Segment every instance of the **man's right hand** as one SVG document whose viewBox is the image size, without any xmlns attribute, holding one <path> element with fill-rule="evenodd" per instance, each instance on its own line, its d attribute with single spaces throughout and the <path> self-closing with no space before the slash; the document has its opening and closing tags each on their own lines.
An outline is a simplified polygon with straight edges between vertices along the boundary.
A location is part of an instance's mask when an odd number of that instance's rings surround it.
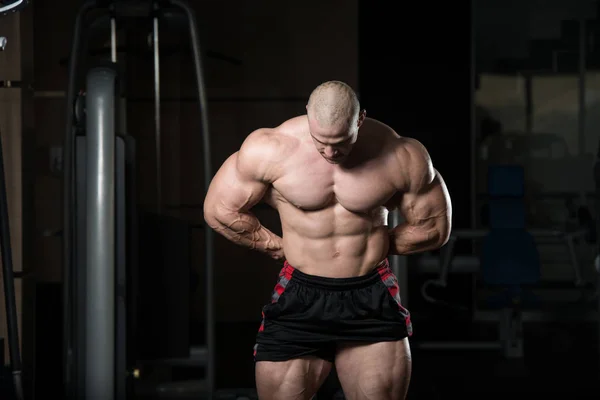
<svg viewBox="0 0 600 400">
<path fill-rule="evenodd" d="M 275 251 L 271 253 L 270 254 L 272 258 L 278 261 L 284 261 L 285 259 L 285 254 L 282 246 L 280 249 Z"/>
</svg>

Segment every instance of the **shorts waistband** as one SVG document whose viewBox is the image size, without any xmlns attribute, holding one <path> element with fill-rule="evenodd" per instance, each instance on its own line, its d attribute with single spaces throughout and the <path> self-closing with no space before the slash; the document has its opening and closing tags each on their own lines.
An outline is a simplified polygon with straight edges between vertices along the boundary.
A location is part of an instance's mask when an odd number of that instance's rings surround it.
<svg viewBox="0 0 600 400">
<path fill-rule="evenodd" d="M 365 275 L 356 277 L 338 278 L 325 277 L 307 274 L 295 268 L 286 261 L 284 262 L 284 266 L 282 273 L 292 278 L 290 280 L 303 284 L 301 285 L 316 287 L 327 290 L 343 290 L 356 289 L 370 286 L 382 279 L 383 273 L 389 269 L 389 263 L 386 258 L 376 266 L 377 267 Z"/>
</svg>

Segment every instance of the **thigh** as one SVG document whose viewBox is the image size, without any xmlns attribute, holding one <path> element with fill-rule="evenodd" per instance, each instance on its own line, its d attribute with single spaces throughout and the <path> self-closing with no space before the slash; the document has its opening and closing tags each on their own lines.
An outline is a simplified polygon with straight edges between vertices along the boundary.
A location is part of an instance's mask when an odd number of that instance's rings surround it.
<svg viewBox="0 0 600 400">
<path fill-rule="evenodd" d="M 260 400 L 309 400 L 314 396 L 319 388 L 330 372 L 332 364 L 322 359 L 314 357 L 304 357 L 287 361 L 257 361 L 255 371 L 257 392 Z"/>
<path fill-rule="evenodd" d="M 360 400 L 364 399 L 377 400 L 393 400 L 404 399 L 408 390 L 412 368 L 411 355 L 408 339 L 397 341 L 370 343 L 350 343 L 340 346 L 335 361 L 338 376 L 347 400 Z"/>
</svg>

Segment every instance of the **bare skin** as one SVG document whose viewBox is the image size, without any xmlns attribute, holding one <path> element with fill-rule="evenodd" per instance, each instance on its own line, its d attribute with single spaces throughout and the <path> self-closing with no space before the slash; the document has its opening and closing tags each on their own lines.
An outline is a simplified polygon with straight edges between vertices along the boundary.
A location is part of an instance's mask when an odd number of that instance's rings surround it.
<svg viewBox="0 0 600 400">
<path fill-rule="evenodd" d="M 366 117 L 364 110 L 355 122 L 356 126 L 322 126 L 308 114 L 291 119 L 276 128 L 258 130 L 249 135 L 240 149 L 225 162 L 212 181 L 204 206 L 205 219 L 212 228 L 233 242 L 262 252 L 278 260 L 285 259 L 296 268 L 308 274 L 336 278 L 361 276 L 370 272 L 390 254 L 411 254 L 441 247 L 449 238 L 452 209 L 447 189 L 440 175 L 433 167 L 426 149 L 416 140 L 399 136 L 387 125 Z M 399 341 L 369 344 L 345 344 L 339 349 L 335 362 L 341 384 L 348 399 L 398 400 L 405 397 L 410 380 L 411 360 L 408 339 Z M 260 399 L 311 399 L 331 369 L 330 363 L 316 358 L 303 358 L 281 362 L 256 362 L 256 382 Z M 278 211 L 282 225 L 283 239 L 265 228 L 251 212 L 251 208 L 263 200 Z M 387 225 L 388 212 L 397 208 L 403 213 L 406 222 L 390 229 Z"/>
</svg>

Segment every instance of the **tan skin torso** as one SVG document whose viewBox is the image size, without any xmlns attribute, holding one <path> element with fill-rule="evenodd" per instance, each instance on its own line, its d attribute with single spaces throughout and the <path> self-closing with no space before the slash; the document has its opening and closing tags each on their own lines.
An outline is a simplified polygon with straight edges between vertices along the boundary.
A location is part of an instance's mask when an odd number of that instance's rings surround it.
<svg viewBox="0 0 600 400">
<path fill-rule="evenodd" d="M 317 151 L 310 137 L 305 117 L 298 117 L 283 124 L 278 128 L 284 150 L 277 171 L 277 176 L 263 199 L 278 211 L 281 219 L 285 257 L 292 266 L 308 274 L 330 277 L 352 277 L 366 274 L 387 257 L 389 245 L 387 222 L 389 204 L 397 204 L 399 171 L 400 167 L 396 153 L 388 150 L 401 141 L 391 128 L 374 120 L 367 119 L 361 128 L 358 140 L 347 161 L 340 165 L 328 163 Z"/>
<path fill-rule="evenodd" d="M 204 218 L 209 227 L 235 244 L 261 252 L 277 260 L 287 259 L 290 264 L 299 270 L 312 275 L 337 278 L 361 276 L 374 269 L 389 254 L 411 254 L 439 248 L 448 240 L 451 228 L 452 208 L 448 191 L 440 174 L 434 169 L 426 149 L 414 139 L 399 137 L 391 128 L 374 120 L 365 119 L 363 112 L 357 121 L 358 135 L 344 135 L 347 141 L 331 140 L 339 134 L 322 135 L 321 127 L 303 116 L 292 119 L 275 128 L 259 129 L 248 135 L 241 147 L 222 164 L 211 183 L 204 202 Z M 389 398 L 403 398 L 410 374 L 410 352 L 405 339 L 400 341 L 376 343 L 368 346 L 346 343 L 338 348 L 335 361 L 344 390 L 359 398 L 366 388 L 384 388 Z M 261 398 L 310 398 L 329 373 L 330 363 L 314 357 L 303 357 L 282 362 L 259 361 L 256 368 L 257 386 Z M 269 203 L 279 212 L 283 233 L 282 238 L 264 226 L 251 210 L 260 201 Z M 405 220 L 388 230 L 387 223 L 388 211 L 398 208 Z M 347 157 L 342 164 L 329 164 L 327 160 L 341 159 Z M 356 137 L 357 141 L 349 154 L 346 150 Z M 389 382 L 397 382 L 397 387 L 390 391 Z M 353 368 L 366 362 L 370 368 Z M 377 391 L 378 398 L 384 398 L 382 391 Z"/>
</svg>

